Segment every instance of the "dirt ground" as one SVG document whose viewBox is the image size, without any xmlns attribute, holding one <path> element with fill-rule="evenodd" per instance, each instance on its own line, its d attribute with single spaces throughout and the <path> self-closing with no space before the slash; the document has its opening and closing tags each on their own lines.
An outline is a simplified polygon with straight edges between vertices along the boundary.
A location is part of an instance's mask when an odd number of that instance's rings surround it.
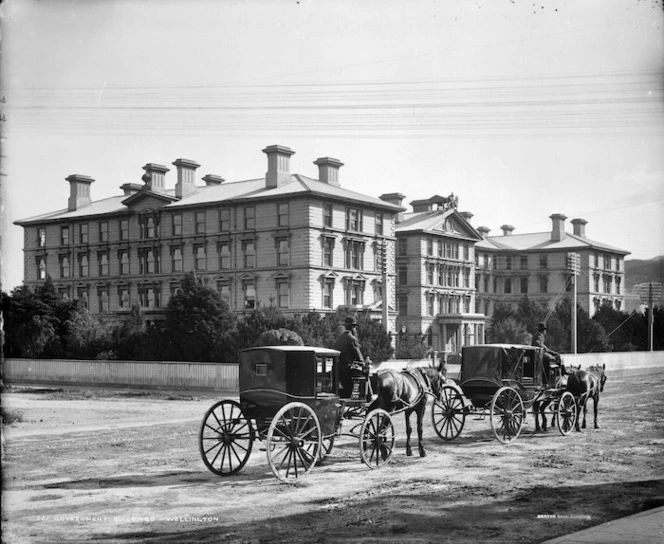
<svg viewBox="0 0 664 544">
<path fill-rule="evenodd" d="M 469 419 L 459 439 L 446 444 L 435 435 L 428 408 L 423 429 L 427 458 L 405 456 L 403 415 L 396 416 L 397 450 L 390 465 L 373 471 L 361 463 L 356 439 L 341 437 L 327 460 L 294 486 L 278 483 L 269 469 L 262 443 L 256 442 L 248 464 L 237 475 L 223 479 L 207 471 L 198 453 L 198 426 L 215 397 L 99 391 L 49 391 L 6 390 L 2 397 L 3 408 L 22 413 L 23 421 L 4 428 L 6 445 L 3 463 L 2 542 L 7 544 L 89 542 L 112 543 L 336 543 L 355 542 L 444 543 L 521 542 L 536 543 L 660 505 L 664 494 L 664 369 L 611 372 L 599 406 L 600 431 L 592 428 L 592 408 L 586 431 L 562 437 L 555 429 L 535 436 L 533 419 L 530 415 L 520 438 L 508 447 L 494 440 L 488 420 Z"/>
</svg>

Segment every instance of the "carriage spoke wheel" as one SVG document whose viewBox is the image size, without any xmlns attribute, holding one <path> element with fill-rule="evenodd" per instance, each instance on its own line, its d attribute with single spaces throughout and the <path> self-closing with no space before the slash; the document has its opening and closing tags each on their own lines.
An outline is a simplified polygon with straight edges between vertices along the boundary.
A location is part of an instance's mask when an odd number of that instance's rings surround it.
<svg viewBox="0 0 664 544">
<path fill-rule="evenodd" d="M 379 468 L 389 462 L 393 452 L 395 440 L 394 426 L 390 414 L 383 409 L 377 409 L 370 412 L 365 418 L 361 426 L 359 438 L 359 443 L 361 458 L 364 463 L 371 469 Z"/>
<path fill-rule="evenodd" d="M 319 458 L 321 446 L 321 431 L 318 418 L 310 407 L 302 403 L 295 402 L 288 404 L 281 408 L 271 422 L 267 437 L 266 451 L 268 462 L 273 473 L 282 482 L 291 483 L 304 476 L 313 468 Z"/>
<path fill-rule="evenodd" d="M 494 436 L 502 443 L 508 444 L 515 440 L 519 435 L 521 431 L 525 414 L 524 406 L 521 398 L 518 392 L 509 387 L 503 387 L 496 392 L 491 402 L 490 421 Z"/>
<path fill-rule="evenodd" d="M 573 395 L 569 391 L 565 391 L 561 397 L 557 407 L 557 426 L 560 433 L 566 436 L 573 430 L 578 415 L 576 402 Z"/>
<path fill-rule="evenodd" d="M 237 473 L 246 463 L 249 457 L 255 437 L 254 430 L 250 422 L 244 415 L 238 402 L 230 400 L 222 400 L 213 405 L 205 414 L 199 432 L 199 449 L 204 463 L 211 472 L 221 476 L 227 476 Z"/>
<path fill-rule="evenodd" d="M 464 427 L 465 421 L 464 403 L 461 395 L 455 387 L 445 386 L 442 389 L 440 399 L 435 399 L 432 405 L 431 416 L 433 426 L 438 436 L 444 440 L 450 441 L 458 437 Z"/>
</svg>

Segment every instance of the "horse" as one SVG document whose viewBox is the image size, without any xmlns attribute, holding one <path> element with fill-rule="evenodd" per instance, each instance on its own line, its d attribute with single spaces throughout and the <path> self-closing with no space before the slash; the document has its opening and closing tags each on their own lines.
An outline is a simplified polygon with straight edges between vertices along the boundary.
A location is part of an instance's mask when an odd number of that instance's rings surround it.
<svg viewBox="0 0 664 544">
<path fill-rule="evenodd" d="M 535 421 L 535 432 L 547 432 L 547 423 L 545 413 L 548 406 L 553 402 L 554 398 L 551 396 L 545 396 L 540 400 L 535 400 L 533 403 L 533 413 Z M 562 370 L 562 374 L 557 377 L 555 383 L 555 389 L 562 390 L 566 389 L 568 379 L 567 368 L 564 364 L 560 355 L 556 355 L 555 362 Z M 554 425 L 556 414 L 554 413 L 551 419 L 551 426 Z M 543 383 L 547 383 L 548 377 L 545 373 L 543 377 Z M 541 416 L 542 420 L 542 425 L 540 429 L 539 416 Z"/>
<path fill-rule="evenodd" d="M 600 429 L 597 421 L 599 397 L 604 388 L 607 378 L 605 372 L 605 364 L 601 367 L 597 366 L 590 366 L 587 371 L 579 370 L 569 376 L 566 390 L 574 396 L 576 401 L 578 414 L 575 427 L 575 431 L 580 431 L 579 423 L 581 406 L 583 408 L 583 422 L 581 427 L 585 429 L 586 427 L 587 403 L 589 398 L 593 398 L 594 410 L 594 429 Z"/>
<path fill-rule="evenodd" d="M 443 362 L 437 367 L 419 367 L 398 372 L 390 370 L 386 370 L 377 374 L 377 397 L 369 407 L 369 412 L 377 408 L 381 408 L 389 413 L 393 413 L 404 409 L 405 415 L 407 439 L 406 444 L 406 456 L 412 456 L 412 450 L 410 442 L 411 431 L 410 416 L 414 411 L 417 415 L 418 448 L 420 457 L 425 457 L 426 453 L 423 446 L 422 435 L 422 420 L 426 407 L 428 393 L 440 398 L 442 387 L 446 378 Z"/>
</svg>

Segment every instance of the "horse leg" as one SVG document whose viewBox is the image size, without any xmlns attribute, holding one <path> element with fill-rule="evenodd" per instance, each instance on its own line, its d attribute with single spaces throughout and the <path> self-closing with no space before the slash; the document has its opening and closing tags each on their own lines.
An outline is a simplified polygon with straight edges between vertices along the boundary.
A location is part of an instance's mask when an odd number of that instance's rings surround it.
<svg viewBox="0 0 664 544">
<path fill-rule="evenodd" d="M 422 422 L 424 413 L 426 408 L 426 402 L 424 402 L 421 407 L 418 407 L 417 412 L 417 425 L 418 441 L 418 445 L 419 453 L 420 457 L 425 457 L 426 453 L 423 446 L 423 426 Z M 424 398 L 426 399 L 426 395 Z"/>
<path fill-rule="evenodd" d="M 582 429 L 586 429 L 586 421 L 587 411 L 588 397 L 586 397 L 584 402 L 583 405 L 583 416 Z"/>
<path fill-rule="evenodd" d="M 406 410 L 405 414 L 406 428 L 406 434 L 407 438 L 406 443 L 406 455 L 408 456 L 412 456 L 412 451 L 410 443 L 411 431 L 410 416 L 410 412 Z"/>
<path fill-rule="evenodd" d="M 575 423 L 575 431 L 579 432 L 581 431 L 580 426 L 579 419 L 580 421 L 581 405 L 581 399 L 576 397 L 575 398 L 575 402 L 577 410 L 577 415 Z"/>
<path fill-rule="evenodd" d="M 535 431 L 536 433 L 540 432 L 539 417 L 540 403 L 536 401 L 533 405 L 533 413 L 535 421 Z"/>
<path fill-rule="evenodd" d="M 599 394 L 597 394 L 593 397 L 594 411 L 594 427 L 595 429 L 599 429 L 600 427 L 597 421 L 598 412 L 598 408 Z"/>
</svg>

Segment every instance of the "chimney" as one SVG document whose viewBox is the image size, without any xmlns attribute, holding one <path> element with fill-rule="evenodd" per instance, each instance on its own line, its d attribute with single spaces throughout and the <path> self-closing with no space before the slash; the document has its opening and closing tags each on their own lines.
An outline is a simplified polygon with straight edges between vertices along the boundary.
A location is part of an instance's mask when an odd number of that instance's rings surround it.
<svg viewBox="0 0 664 544">
<path fill-rule="evenodd" d="M 388 193 L 380 195 L 380 199 L 391 204 L 401 207 L 403 207 L 402 204 L 405 195 L 398 193 Z M 404 212 L 402 211 L 397 213 L 395 219 L 396 223 L 399 223 L 403 221 Z"/>
<path fill-rule="evenodd" d="M 580 218 L 576 218 L 571 221 L 574 229 L 574 234 L 581 237 L 585 238 L 586 236 L 585 230 L 585 226 L 588 222 L 584 219 Z"/>
<path fill-rule="evenodd" d="M 142 168 L 146 171 L 142 178 L 146 185 L 146 186 L 150 191 L 163 194 L 168 194 L 165 185 L 165 175 L 170 169 L 162 165 L 152 163 L 148 163 Z"/>
<path fill-rule="evenodd" d="M 344 164 L 337 159 L 326 157 L 322 157 L 313 162 L 319 167 L 319 181 L 329 184 L 329 185 L 340 186 L 339 179 L 339 168 Z"/>
<path fill-rule="evenodd" d="M 177 180 L 175 188 L 176 197 L 181 199 L 197 192 L 195 177 L 195 171 L 200 165 L 194 161 L 180 158 L 172 163 L 177 169 Z"/>
<path fill-rule="evenodd" d="M 431 199 L 423 199 L 419 200 L 411 201 L 410 205 L 413 207 L 413 213 L 429 212 L 433 210 L 433 204 Z"/>
<path fill-rule="evenodd" d="M 220 176 L 212 174 L 207 174 L 202 178 L 204 182 L 205 182 L 207 186 L 214 186 L 222 184 L 225 180 Z"/>
<path fill-rule="evenodd" d="M 459 214 L 469 223 L 470 223 L 473 216 L 474 215 L 470 212 L 468 211 L 459 212 L 461 213 Z"/>
<path fill-rule="evenodd" d="M 72 174 L 65 179 L 70 183 L 70 195 L 68 201 L 68 211 L 74 211 L 84 206 L 90 205 L 92 202 L 90 195 L 90 184 L 96 180 L 88 176 L 76 174 Z"/>
<path fill-rule="evenodd" d="M 139 184 L 130 183 L 126 183 L 119 187 L 122 191 L 123 190 L 125 196 L 129 196 L 136 193 L 141 190 L 142 186 Z"/>
<path fill-rule="evenodd" d="M 491 229 L 485 226 L 479 226 L 478 228 L 477 226 L 477 231 L 481 234 L 483 238 L 487 238 L 489 233 Z"/>
<path fill-rule="evenodd" d="M 503 232 L 503 236 L 507 236 L 512 235 L 513 229 L 514 231 L 514 226 L 507 224 L 503 225 L 502 224 L 501 228 Z"/>
<path fill-rule="evenodd" d="M 287 147 L 276 145 L 271 145 L 262 150 L 268 157 L 268 170 L 266 173 L 266 186 L 268 189 L 278 187 L 290 181 L 290 165 L 289 167 L 290 158 L 295 152 Z"/>
<path fill-rule="evenodd" d="M 552 225 L 551 240 L 554 242 L 559 242 L 565 238 L 565 227 L 564 223 L 567 218 L 564 214 L 553 214 L 549 217 L 552 221 Z"/>
</svg>

